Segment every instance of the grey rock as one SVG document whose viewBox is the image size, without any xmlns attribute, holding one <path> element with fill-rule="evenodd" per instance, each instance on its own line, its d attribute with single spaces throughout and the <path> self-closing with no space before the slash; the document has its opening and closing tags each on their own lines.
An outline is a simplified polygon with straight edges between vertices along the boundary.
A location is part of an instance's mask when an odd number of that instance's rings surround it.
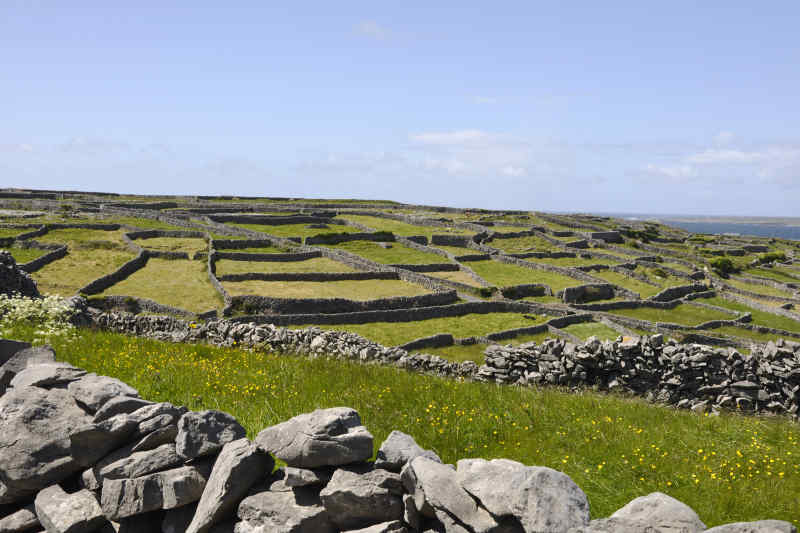
<svg viewBox="0 0 800 533">
<path fill-rule="evenodd" d="M 356 530 L 349 530 L 345 533 L 407 533 L 408 529 L 398 520 L 374 525 L 364 528 Z"/>
<path fill-rule="evenodd" d="M 225 444 L 217 458 L 210 476 L 197 507 L 194 517 L 185 533 L 208 533 L 212 527 L 234 512 L 237 506 L 254 484 L 268 475 L 275 465 L 272 457 L 262 452 L 245 438 Z"/>
<path fill-rule="evenodd" d="M 47 346 L 41 346 L 39 347 L 29 347 L 12 354 L 0 367 L 0 395 L 4 394 L 9 386 L 13 378 L 30 364 L 35 364 L 51 362 L 55 362 L 55 354 L 51 347 Z M 11 343 L 17 341 L 7 341 Z"/>
<path fill-rule="evenodd" d="M 178 433 L 177 423 L 172 425 L 160 428 L 141 437 L 133 446 L 132 451 L 142 451 L 152 449 L 167 443 L 174 443 Z"/>
<path fill-rule="evenodd" d="M 18 352 L 31 347 L 31 343 L 7 339 L 0 339 L 0 365 L 4 364 Z"/>
<path fill-rule="evenodd" d="M 111 398 L 102 405 L 97 411 L 94 416 L 93 422 L 100 422 L 120 414 L 130 414 L 145 406 L 152 405 L 154 403 L 137 397 L 127 396 L 119 396 Z"/>
<path fill-rule="evenodd" d="M 0 398 L 0 451 L 0 503 L 11 503 L 34 494 L 43 488 L 59 481 L 80 470 L 80 465 L 71 457 L 69 433 L 72 427 L 84 425 L 90 418 L 75 402 L 67 391 L 59 389 L 47 390 L 36 387 L 27 387 L 11 390 Z"/>
<path fill-rule="evenodd" d="M 411 436 L 399 431 L 393 430 L 381 445 L 376 457 L 375 464 L 375 468 L 381 468 L 395 472 L 399 472 L 403 467 L 408 462 L 419 456 L 424 456 L 430 459 L 441 463 L 441 459 L 432 451 L 421 448 Z"/>
<path fill-rule="evenodd" d="M 116 533 L 147 533 L 159 531 L 160 525 L 162 521 L 162 517 L 161 512 L 151 512 L 120 519 L 116 527 Z"/>
<path fill-rule="evenodd" d="M 0 533 L 21 533 L 33 530 L 39 529 L 40 523 L 35 513 L 35 508 L 33 503 L 19 510 L 0 519 Z"/>
<path fill-rule="evenodd" d="M 333 468 L 328 468 L 308 469 L 293 467 L 285 467 L 284 469 L 286 486 L 295 487 L 319 485 L 326 485 L 333 475 Z"/>
<path fill-rule="evenodd" d="M 414 502 L 413 496 L 409 494 L 404 494 L 403 496 L 404 512 L 403 521 L 408 524 L 413 530 L 419 530 L 421 525 L 421 518 Z"/>
<path fill-rule="evenodd" d="M 463 525 L 464 530 L 479 533 L 490 532 L 499 525 L 494 518 L 483 508 L 478 506 L 476 502 L 457 481 L 456 471 L 450 467 L 436 462 L 425 457 L 417 457 L 406 465 L 401 474 L 401 478 L 406 491 L 413 495 L 415 508 L 423 515 L 430 517 L 437 517 L 445 515 L 458 518 L 459 526 Z"/>
<path fill-rule="evenodd" d="M 332 533 L 336 531 L 330 520 L 327 512 L 315 491 L 306 487 L 290 488 L 281 482 L 272 484 L 269 489 L 254 493 L 243 500 L 238 507 L 238 517 L 243 521 L 236 524 L 235 533 Z"/>
<path fill-rule="evenodd" d="M 546 467 L 526 466 L 518 462 L 504 459 L 487 460 L 479 459 L 465 459 L 457 462 L 457 480 L 466 491 L 479 500 L 490 513 L 497 517 L 515 517 L 525 531 L 548 531 L 554 533 L 589 524 L 590 515 L 588 499 L 581 489 L 565 474 Z"/>
<path fill-rule="evenodd" d="M 343 469 L 338 469 L 319 495 L 334 525 L 343 530 L 360 528 L 379 523 L 402 519 L 403 515 L 402 488 L 399 475 L 388 471 L 379 469 L 360 474 Z"/>
<path fill-rule="evenodd" d="M 171 509 L 195 502 L 200 499 L 210 471 L 210 465 L 201 464 L 190 466 L 186 466 L 131 479 L 106 480 L 103 485 L 101 496 L 101 504 L 104 514 L 114 520 L 128 517 L 160 509 Z"/>
<path fill-rule="evenodd" d="M 655 492 L 645 496 L 636 498 L 613 514 L 607 519 L 593 521 L 585 528 L 574 528 L 571 533 L 636 533 L 647 531 L 670 533 L 674 532 L 689 533 L 698 533 L 706 530 L 705 526 L 693 510 L 681 502 L 665 494 L 659 492 Z"/>
<path fill-rule="evenodd" d="M 788 522 L 777 520 L 760 520 L 762 521 L 732 523 L 719 526 L 708 529 L 705 533 L 797 533 L 797 528 Z"/>
<path fill-rule="evenodd" d="M 101 463 L 94 469 L 99 479 L 115 479 L 134 478 L 170 468 L 182 463 L 182 458 L 176 453 L 174 444 L 167 443 L 152 450 L 133 452 L 128 455 L 108 464 Z"/>
<path fill-rule="evenodd" d="M 17 373 L 10 382 L 10 386 L 16 388 L 22 388 L 30 386 L 45 387 L 52 387 L 60 385 L 64 385 L 81 378 L 87 374 L 86 370 L 79 369 L 67 363 L 61 362 L 49 362 L 29 366 Z"/>
<path fill-rule="evenodd" d="M 221 449 L 225 444 L 244 437 L 246 433 L 245 429 L 230 415 L 221 411 L 208 410 L 200 412 L 188 412 L 181 417 L 178 423 L 178 433 L 176 437 L 176 449 L 181 456 L 188 459 L 214 453 Z"/>
<path fill-rule="evenodd" d="M 126 396 L 133 397 L 138 397 L 138 391 L 117 379 L 105 376 L 99 376 L 93 373 L 90 373 L 73 382 L 69 383 L 68 390 L 79 403 L 85 406 L 90 412 L 95 413 L 108 401 L 113 398 Z"/>
<path fill-rule="evenodd" d="M 139 424 L 130 415 L 122 414 L 98 423 L 91 423 L 80 426 L 69 434 L 71 455 L 78 464 L 84 467 L 92 465 L 113 450 L 123 445 L 131 440 Z"/>
<path fill-rule="evenodd" d="M 36 514 L 41 524 L 50 533 L 88 533 L 96 531 L 107 522 L 93 493 L 84 489 L 68 495 L 59 485 L 53 485 L 39 491 L 34 502 Z"/>
<path fill-rule="evenodd" d="M 256 442 L 261 448 L 271 453 L 291 466 L 306 468 L 342 465 L 364 461 L 373 455 L 373 437 L 361 423 L 360 417 L 355 410 L 345 407 L 336 407 L 299 415 L 287 421 L 265 429 L 258 434 Z"/>
</svg>

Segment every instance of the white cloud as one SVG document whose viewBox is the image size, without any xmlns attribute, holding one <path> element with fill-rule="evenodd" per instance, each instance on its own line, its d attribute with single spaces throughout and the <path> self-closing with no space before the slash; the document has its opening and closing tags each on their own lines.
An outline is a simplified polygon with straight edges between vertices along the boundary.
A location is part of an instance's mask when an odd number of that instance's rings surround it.
<svg viewBox="0 0 800 533">
<path fill-rule="evenodd" d="M 517 177 L 522 176 L 526 174 L 526 169 L 522 167 L 518 167 L 511 165 L 507 165 L 501 169 L 501 173 L 507 176 Z"/>
<path fill-rule="evenodd" d="M 390 30 L 384 26 L 383 26 L 374 20 L 364 20 L 356 25 L 356 32 L 364 36 L 379 40 L 387 40 L 391 35 Z"/>
<path fill-rule="evenodd" d="M 459 130 L 448 132 L 430 132 L 414 134 L 410 135 L 411 140 L 419 143 L 433 145 L 456 145 L 479 141 L 483 141 L 489 138 L 489 134 L 480 130 L 472 129 L 466 130 Z"/>
<path fill-rule="evenodd" d="M 697 176 L 697 172 L 695 168 L 690 165 L 658 165 L 648 164 L 645 168 L 646 172 L 654 176 L 667 178 L 678 181 L 686 181 Z"/>
</svg>

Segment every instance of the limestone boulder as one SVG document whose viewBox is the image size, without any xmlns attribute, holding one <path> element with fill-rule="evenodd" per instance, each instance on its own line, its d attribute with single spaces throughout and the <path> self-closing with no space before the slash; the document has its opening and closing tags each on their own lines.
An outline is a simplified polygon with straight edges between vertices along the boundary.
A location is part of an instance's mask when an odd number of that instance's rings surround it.
<svg viewBox="0 0 800 533">
<path fill-rule="evenodd" d="M 16 374 L 10 382 L 10 386 L 16 388 L 24 388 L 29 386 L 33 386 L 47 388 L 69 384 L 88 374 L 85 370 L 79 369 L 67 363 L 61 362 L 52 362 L 50 363 L 45 363 L 30 365 Z"/>
<path fill-rule="evenodd" d="M 245 437 L 247 431 L 229 414 L 221 411 L 211 410 L 199 412 L 188 412 L 181 417 L 178 423 L 178 432 L 175 440 L 177 452 L 183 457 L 189 459 L 218 452 L 225 444 Z"/>
<path fill-rule="evenodd" d="M 260 448 L 271 453 L 291 466 L 305 468 L 344 465 L 363 461 L 370 458 L 373 452 L 373 437 L 361 423 L 360 417 L 355 410 L 345 407 L 336 407 L 299 415 L 287 421 L 265 429 L 258 434 L 256 442 Z"/>
<path fill-rule="evenodd" d="M 411 436 L 400 431 L 394 430 L 381 445 L 377 454 L 375 462 L 375 467 L 385 469 L 394 472 L 400 472 L 403 467 L 410 461 L 419 456 L 424 456 L 430 459 L 441 463 L 441 459 L 432 451 L 421 448 Z"/>
<path fill-rule="evenodd" d="M 120 396 L 111 398 L 102 405 L 97 411 L 94 416 L 93 422 L 99 422 L 120 414 L 130 414 L 143 407 L 154 404 L 153 402 L 132 396 Z"/>
<path fill-rule="evenodd" d="M 760 520 L 762 521 L 731 523 L 707 529 L 705 533 L 797 533 L 797 528 L 788 522 L 777 520 Z"/>
<path fill-rule="evenodd" d="M 494 516 L 515 519 L 525 531 L 565 532 L 571 528 L 587 525 L 590 519 L 589 502 L 583 491 L 565 474 L 546 467 L 526 466 L 518 462 L 504 459 L 485 460 L 481 459 L 464 459 L 457 462 L 457 480 L 460 485 Z"/>
<path fill-rule="evenodd" d="M 262 452 L 245 438 L 243 438 L 224 445 L 214 464 L 210 477 L 197 506 L 194 516 L 185 533 L 209 533 L 212 527 L 236 511 L 238 505 L 255 483 L 270 474 L 274 466 L 274 461 L 271 456 Z"/>
<path fill-rule="evenodd" d="M 41 529 L 39 520 L 37 518 L 34 505 L 30 504 L 23 508 L 0 519 L 0 532 L 5 533 L 22 533 Z"/>
<path fill-rule="evenodd" d="M 636 498 L 613 514 L 608 518 L 593 520 L 587 526 L 572 528 L 568 533 L 639 533 L 648 531 L 659 532 L 665 532 L 698 533 L 706 530 L 705 526 L 694 511 L 689 507 L 681 502 L 665 494 L 659 492 L 655 492 L 645 496 Z"/>
<path fill-rule="evenodd" d="M 281 479 L 268 485 L 268 488 L 254 491 L 240 503 L 237 513 L 242 522 L 236 524 L 235 533 L 332 533 L 336 531 L 325 508 L 321 503 L 318 493 L 313 489 L 306 487 L 290 488 Z"/>
<path fill-rule="evenodd" d="M 69 435 L 72 428 L 84 425 L 92 419 L 76 403 L 69 393 L 62 389 L 48 390 L 36 387 L 14 388 L 0 398 L 0 468 L 0 503 L 11 503 L 32 495 L 42 489 L 57 482 L 80 470 L 80 466 L 72 456 Z"/>
<path fill-rule="evenodd" d="M 400 520 L 403 516 L 402 486 L 399 475 L 379 468 L 362 474 L 339 468 L 319 495 L 334 525 L 343 530 L 360 528 L 385 522 Z"/>
<path fill-rule="evenodd" d="M 39 491 L 34 502 L 36 514 L 40 523 L 50 533 L 90 533 L 96 531 L 108 523 L 93 493 L 85 489 L 68 495 L 59 485 L 53 485 Z"/>
<path fill-rule="evenodd" d="M 201 499 L 212 465 L 205 463 L 189 466 L 185 466 L 131 479 L 104 480 L 101 495 L 101 506 L 106 516 L 113 520 L 120 519 L 161 509 L 172 509 L 193 503 Z"/>
<path fill-rule="evenodd" d="M 86 375 L 75 381 L 69 383 L 68 390 L 79 403 L 87 408 L 90 412 L 95 413 L 109 400 L 116 397 L 138 397 L 139 395 L 137 390 L 117 379 L 105 376 L 100 376 L 93 373 Z"/>
<path fill-rule="evenodd" d="M 6 345 L 6 354 L 8 358 L 3 359 L 2 366 L 0 366 L 0 395 L 4 394 L 10 385 L 12 379 L 29 365 L 44 363 L 51 363 L 55 362 L 55 354 L 51 347 L 47 346 L 29 347 L 14 351 L 10 346 Z M 25 345 L 29 343 L 18 343 L 21 345 Z"/>
<path fill-rule="evenodd" d="M 402 482 L 407 492 L 413 496 L 413 503 L 416 509 L 421 515 L 442 520 L 452 519 L 454 525 L 452 529 L 459 528 L 477 533 L 489 533 L 500 525 L 490 513 L 478 505 L 475 499 L 458 483 L 456 470 L 426 457 L 417 457 L 405 466 L 401 474 Z"/>
</svg>

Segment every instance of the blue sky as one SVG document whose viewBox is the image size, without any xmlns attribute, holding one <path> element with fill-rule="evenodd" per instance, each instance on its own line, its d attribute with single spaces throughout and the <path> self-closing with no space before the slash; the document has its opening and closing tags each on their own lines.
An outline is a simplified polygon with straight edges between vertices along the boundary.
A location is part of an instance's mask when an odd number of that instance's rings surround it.
<svg viewBox="0 0 800 533">
<path fill-rule="evenodd" d="M 798 2 L 402 2 L 116 2 L 4 0 L 0 12 L 0 186 L 95 190 L 140 193 L 386 198 L 415 203 L 510 209 L 748 215 L 797 215 L 800 196 L 800 50 Z"/>
</svg>

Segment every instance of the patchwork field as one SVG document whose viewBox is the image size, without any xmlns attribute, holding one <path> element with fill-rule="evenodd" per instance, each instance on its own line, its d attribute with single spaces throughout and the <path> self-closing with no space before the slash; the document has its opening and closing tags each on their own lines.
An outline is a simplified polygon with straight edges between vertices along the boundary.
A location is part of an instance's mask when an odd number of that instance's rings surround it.
<svg viewBox="0 0 800 533">
<path fill-rule="evenodd" d="M 286 238 L 297 237 L 304 239 L 307 237 L 323 234 L 342 233 L 359 233 L 363 231 L 351 226 L 333 224 L 329 224 L 327 228 L 311 228 L 309 223 L 273 225 L 236 223 L 229 223 L 230 226 L 242 228 L 260 232 L 273 236 Z"/>
<path fill-rule="evenodd" d="M 452 227 L 443 227 L 435 226 L 415 225 L 395 220 L 377 217 L 345 214 L 341 218 L 362 224 L 371 228 L 377 231 L 388 231 L 400 236 L 425 236 L 429 238 L 435 234 L 474 235 L 475 231 Z"/>
<path fill-rule="evenodd" d="M 277 298 L 298 298 L 302 299 L 317 298 L 342 298 L 360 301 L 401 296 L 416 296 L 426 294 L 430 292 L 423 287 L 399 280 L 363 280 L 351 281 L 310 282 L 284 282 L 262 281 L 223 282 L 223 286 L 231 296 L 244 295 L 254 295 Z"/>
<path fill-rule="evenodd" d="M 354 272 L 354 269 L 342 263 L 326 258 L 320 257 L 297 261 L 244 261 L 224 259 L 216 261 L 216 275 L 251 273 L 298 273 L 321 272 Z"/>
<path fill-rule="evenodd" d="M 552 251 L 557 249 L 555 245 L 537 236 L 526 236 L 513 238 L 495 239 L 488 243 L 491 246 L 509 254 L 513 254 L 529 252 L 533 252 Z"/>
<path fill-rule="evenodd" d="M 737 318 L 733 314 L 729 314 L 718 311 L 689 304 L 681 304 L 672 309 L 663 309 L 643 307 L 636 309 L 624 309 L 609 311 L 612 314 L 629 317 L 652 322 L 666 322 L 690 326 L 695 326 L 708 321 L 717 320 L 731 320 Z"/>
<path fill-rule="evenodd" d="M 423 264 L 448 263 L 451 261 L 447 257 L 414 249 L 397 242 L 387 243 L 380 243 L 369 241 L 350 241 L 328 246 L 333 249 L 343 250 L 360 256 L 375 262 L 383 264 Z"/>
<path fill-rule="evenodd" d="M 114 285 L 102 293 L 102 295 L 119 295 L 139 297 L 153 300 L 159 303 L 199 313 L 222 307 L 222 298 L 209 282 L 205 261 L 171 260 L 156 258 L 150 258 L 144 268 L 139 270 L 124 280 Z"/>
<path fill-rule="evenodd" d="M 165 237 L 158 238 L 138 239 L 133 242 L 144 248 L 158 250 L 176 252 L 187 252 L 191 256 L 198 252 L 205 252 L 208 248 L 207 242 L 201 238 L 187 238 Z"/>
<path fill-rule="evenodd" d="M 584 284 L 585 282 L 563 275 L 542 270 L 537 270 L 510 264 L 502 263 L 497 261 L 487 260 L 466 263 L 470 268 L 491 284 L 500 287 L 504 287 L 523 284 L 543 283 L 549 285 L 554 292 L 565 288 Z"/>
</svg>

